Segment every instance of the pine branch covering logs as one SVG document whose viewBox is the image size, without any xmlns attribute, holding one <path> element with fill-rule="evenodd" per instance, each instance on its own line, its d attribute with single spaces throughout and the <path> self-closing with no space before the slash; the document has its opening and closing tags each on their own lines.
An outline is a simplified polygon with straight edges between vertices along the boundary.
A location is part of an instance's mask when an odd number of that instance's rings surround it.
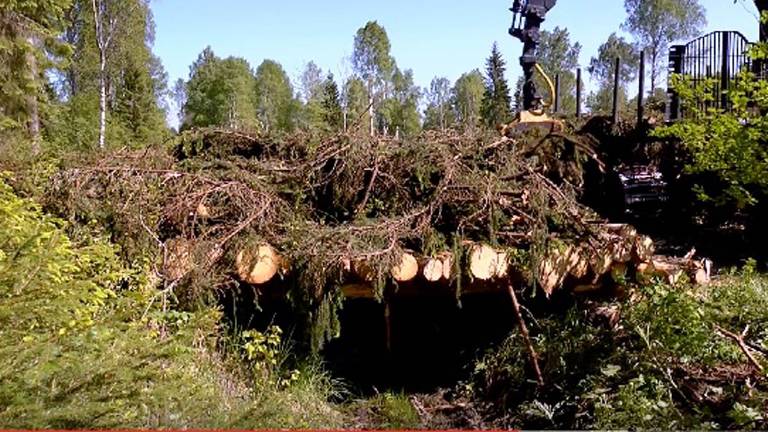
<svg viewBox="0 0 768 432">
<path fill-rule="evenodd" d="M 201 291 L 214 286 L 227 286 L 233 276 L 245 283 L 263 286 L 285 272 L 311 308 L 336 296 L 339 284 L 375 285 L 379 295 L 384 284 L 411 285 L 454 285 L 471 290 L 474 283 L 487 289 L 511 281 L 538 284 L 550 296 L 557 291 L 644 278 L 662 277 L 676 283 L 683 279 L 678 268 L 693 281 L 707 281 L 710 273 L 692 259 L 673 260 L 655 256 L 652 239 L 641 236 L 629 225 L 599 223 L 596 213 L 578 202 L 578 185 L 583 184 L 582 160 L 595 155 L 586 132 L 500 140 L 475 133 L 428 133 L 403 139 L 363 136 L 352 131 L 318 139 L 304 135 L 273 137 L 233 130 L 203 129 L 183 133 L 173 154 L 155 148 L 139 152 L 118 152 L 60 173 L 51 183 L 49 204 L 66 207 L 61 213 L 76 214 L 81 209 L 99 208 L 104 203 L 126 201 L 118 208 L 103 208 L 115 221 L 118 237 L 164 244 L 163 278 L 197 284 Z M 205 263 L 224 257 L 233 257 L 233 263 L 218 261 L 209 273 Z M 207 258 L 206 248 L 216 248 L 212 258 Z M 168 241 L 178 235 L 179 245 Z"/>
</svg>

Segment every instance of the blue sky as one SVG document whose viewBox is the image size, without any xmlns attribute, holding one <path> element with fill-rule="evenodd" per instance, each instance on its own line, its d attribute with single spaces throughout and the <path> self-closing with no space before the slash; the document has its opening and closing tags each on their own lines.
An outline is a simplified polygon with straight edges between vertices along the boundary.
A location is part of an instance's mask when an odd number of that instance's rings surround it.
<svg viewBox="0 0 768 432">
<path fill-rule="evenodd" d="M 154 50 L 161 58 L 173 82 L 178 78 L 187 78 L 190 65 L 206 45 L 210 45 L 219 56 L 240 56 L 248 60 L 254 68 L 265 59 L 274 59 L 281 63 L 294 82 L 307 62 L 314 61 L 326 71 L 331 71 L 339 78 L 352 73 L 345 59 L 351 54 L 355 31 L 369 20 L 376 20 L 386 28 L 392 43 L 392 52 L 400 67 L 413 69 L 418 86 L 427 86 L 434 76 L 445 76 L 453 81 L 466 71 L 482 67 L 493 42 L 497 40 L 509 64 L 509 76 L 512 81 L 519 73 L 517 63 L 522 46 L 506 34 L 512 17 L 508 11 L 511 0 L 398 0 L 378 1 L 330 0 L 324 1 L 292 0 L 151 0 L 157 27 Z M 580 61 L 584 67 L 609 34 L 618 30 L 625 17 L 622 0 L 561 0 L 548 17 L 545 28 L 568 27 L 573 40 L 583 45 Z M 739 30 L 751 40 L 757 39 L 756 12 L 752 0 L 701 0 L 708 13 L 708 30 Z"/>
</svg>

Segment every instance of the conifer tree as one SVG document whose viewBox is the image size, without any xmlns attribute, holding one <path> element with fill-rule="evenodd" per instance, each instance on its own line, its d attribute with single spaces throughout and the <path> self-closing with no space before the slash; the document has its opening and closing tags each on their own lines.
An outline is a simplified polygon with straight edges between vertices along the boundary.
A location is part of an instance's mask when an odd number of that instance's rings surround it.
<svg viewBox="0 0 768 432">
<path fill-rule="evenodd" d="M 511 99 L 509 87 L 505 75 L 505 62 L 498 48 L 497 44 L 494 43 L 491 54 L 487 61 L 485 92 L 482 105 L 482 112 L 483 123 L 488 127 L 493 128 L 510 120 L 512 116 L 511 111 Z"/>
<path fill-rule="evenodd" d="M 330 129 L 334 131 L 340 130 L 343 126 L 343 114 L 339 89 L 334 79 L 333 74 L 329 74 L 325 81 L 323 88 L 323 98 L 322 103 L 325 122 Z"/>
</svg>

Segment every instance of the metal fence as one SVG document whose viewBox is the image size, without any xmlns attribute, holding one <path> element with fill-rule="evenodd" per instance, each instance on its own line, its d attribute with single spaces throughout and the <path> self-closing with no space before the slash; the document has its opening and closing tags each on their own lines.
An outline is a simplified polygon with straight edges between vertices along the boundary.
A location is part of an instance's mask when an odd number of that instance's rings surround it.
<svg viewBox="0 0 768 432">
<path fill-rule="evenodd" d="M 741 33 L 732 31 L 716 31 L 701 37 L 684 45 L 671 46 L 669 58 L 669 73 L 683 75 L 689 78 L 695 87 L 702 86 L 706 81 L 715 80 L 712 101 L 700 104 L 699 109 L 713 108 L 728 110 L 729 106 L 727 92 L 731 87 L 736 76 L 746 70 L 752 70 L 759 73 L 763 70 L 763 65 L 751 62 L 748 54 L 751 44 Z M 667 120 L 674 121 L 690 114 L 673 88 L 669 86 L 668 90 L 669 100 L 667 107 Z"/>
</svg>

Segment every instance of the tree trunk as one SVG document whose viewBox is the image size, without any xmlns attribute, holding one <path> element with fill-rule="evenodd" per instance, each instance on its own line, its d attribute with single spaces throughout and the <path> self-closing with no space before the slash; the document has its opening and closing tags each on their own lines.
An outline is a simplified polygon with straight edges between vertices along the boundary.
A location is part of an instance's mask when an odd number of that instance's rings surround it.
<svg viewBox="0 0 768 432">
<path fill-rule="evenodd" d="M 100 59 L 100 73 L 99 84 L 100 88 L 99 115 L 99 131 L 98 146 L 101 150 L 105 149 L 106 120 L 107 100 L 106 96 L 105 57 L 102 52 Z"/>
<path fill-rule="evenodd" d="M 98 145 L 99 149 L 105 149 L 106 121 L 107 102 L 106 81 L 106 51 L 108 47 L 111 36 L 106 34 L 104 27 L 104 18 L 101 8 L 101 2 L 96 0 L 92 0 L 92 6 L 93 8 L 96 43 L 99 53 L 99 92 L 100 96 L 99 103 L 99 132 Z M 114 26 L 113 22 L 110 27 Z"/>
<path fill-rule="evenodd" d="M 39 70 L 35 51 L 37 44 L 33 37 L 28 37 L 28 41 L 30 48 L 26 55 L 26 61 L 30 80 L 35 83 L 35 91 L 31 92 L 27 97 L 27 107 L 29 118 L 28 126 L 30 137 L 32 141 L 32 152 L 36 155 L 40 153 L 41 137 L 41 132 L 39 112 L 39 91 L 37 91 L 37 84 L 39 81 Z"/>
<path fill-rule="evenodd" d="M 370 132 L 370 136 L 375 136 L 374 114 L 373 101 L 373 97 L 369 95 L 369 114 Z"/>
<path fill-rule="evenodd" d="M 658 48 L 655 44 L 651 50 L 651 95 L 655 94 L 656 86 L 656 81 L 659 73 L 658 68 Z"/>
</svg>

